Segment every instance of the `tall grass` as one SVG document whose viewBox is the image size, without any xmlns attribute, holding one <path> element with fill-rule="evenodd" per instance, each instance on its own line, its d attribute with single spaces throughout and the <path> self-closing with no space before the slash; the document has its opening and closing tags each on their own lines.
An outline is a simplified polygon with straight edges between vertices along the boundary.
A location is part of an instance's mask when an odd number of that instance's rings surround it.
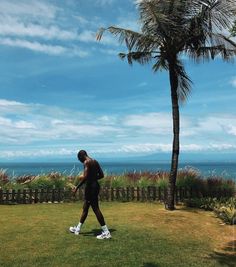
<svg viewBox="0 0 236 267">
<path fill-rule="evenodd" d="M 48 174 L 43 174 L 35 176 L 31 175 L 15 177 L 13 180 L 8 177 L 6 170 L 0 169 L 0 188 L 7 189 L 17 189 L 22 188 L 41 189 L 50 188 L 48 189 L 71 188 L 79 182 L 78 175 L 71 176 L 66 176 L 64 173 L 52 172 Z M 235 182 L 218 176 L 202 177 L 199 171 L 193 168 L 187 167 L 179 170 L 177 177 L 176 186 L 178 188 L 192 189 L 198 192 L 203 197 L 214 196 L 216 192 L 221 191 L 227 192 L 228 196 L 235 196 Z M 128 172 L 121 175 L 105 175 L 105 178 L 99 180 L 100 186 L 117 188 L 120 187 L 138 187 L 145 188 L 149 186 L 156 186 L 164 189 L 168 187 L 169 172 L 163 171 L 151 172 L 149 171 L 139 172 L 133 171 L 135 172 Z"/>
</svg>

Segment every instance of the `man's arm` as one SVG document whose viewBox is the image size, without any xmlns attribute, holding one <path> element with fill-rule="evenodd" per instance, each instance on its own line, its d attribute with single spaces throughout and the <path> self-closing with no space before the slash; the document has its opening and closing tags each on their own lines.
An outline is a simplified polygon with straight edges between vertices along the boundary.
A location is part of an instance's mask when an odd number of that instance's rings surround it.
<svg viewBox="0 0 236 267">
<path fill-rule="evenodd" d="M 77 192 L 78 188 L 82 186 L 85 182 L 87 180 L 88 172 L 88 165 L 86 162 L 84 166 L 84 171 L 83 175 L 79 177 L 80 181 L 80 182 L 73 191 L 74 191 L 74 194 Z"/>
</svg>

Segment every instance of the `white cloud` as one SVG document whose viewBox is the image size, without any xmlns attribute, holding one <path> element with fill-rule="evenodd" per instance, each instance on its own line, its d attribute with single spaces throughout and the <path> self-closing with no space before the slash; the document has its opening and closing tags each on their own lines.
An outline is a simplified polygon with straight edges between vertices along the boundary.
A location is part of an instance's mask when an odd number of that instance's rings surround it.
<svg viewBox="0 0 236 267">
<path fill-rule="evenodd" d="M 221 134 L 226 134 L 235 135 L 236 123 L 236 116 L 229 114 L 217 114 L 213 115 L 209 115 L 198 119 L 193 118 L 183 115 L 180 116 L 180 137 L 197 136 L 212 134 L 218 135 Z M 170 113 L 145 113 L 147 114 L 135 115 L 130 115 L 125 117 L 123 121 L 123 125 L 130 127 L 134 127 L 137 131 L 150 134 L 167 135 L 171 135 L 173 131 L 172 128 L 172 117 Z"/>
<path fill-rule="evenodd" d="M 10 2 L 6 1 L 0 1 L 0 45 L 27 49 L 32 51 L 56 56 L 60 55 L 86 57 L 90 54 L 86 49 L 81 49 L 78 44 L 77 26 L 72 25 L 70 28 L 64 21 L 66 17 L 58 7 L 45 2 L 29 1 L 14 1 Z"/>
<path fill-rule="evenodd" d="M 0 142 L 1 146 L 14 145 L 18 147 L 17 151 L 19 150 L 32 152 L 30 148 L 32 145 L 37 147 L 39 142 L 48 146 L 47 151 L 52 151 L 51 148 L 55 147 L 56 154 L 58 154 L 58 144 L 69 144 L 87 143 L 86 147 L 90 146 L 90 150 L 99 153 L 144 153 L 171 152 L 172 148 L 172 119 L 170 114 L 166 113 L 151 113 L 135 115 L 118 115 L 104 114 L 96 117 L 96 114 L 82 113 L 75 110 L 64 109 L 59 107 L 36 104 L 28 104 L 4 99 L 0 99 L 0 115 L 1 137 Z M 236 146 L 233 138 L 236 133 L 236 117 L 229 114 L 219 114 L 211 117 L 207 116 L 195 121 L 192 117 L 182 116 L 182 126 L 185 132 L 180 135 L 181 139 L 185 133 L 185 138 L 181 140 L 180 151 L 186 152 L 217 151 L 228 151 L 235 150 Z M 16 155 L 12 152 L 5 149 L 5 154 L 9 152 L 9 155 Z M 224 141 L 227 137 L 231 137 L 227 142 Z M 50 154 L 55 152 L 44 152 Z M 100 145 L 95 145 L 96 141 Z M 211 135 L 211 139 L 207 138 Z M 29 147 L 28 151 L 25 147 Z M 23 154 L 30 155 L 24 152 Z"/>
<path fill-rule="evenodd" d="M 76 55 L 80 57 L 85 57 L 89 55 L 90 54 L 86 51 L 81 50 L 78 48 L 74 48 L 66 47 L 58 45 L 51 45 L 45 44 L 35 41 L 30 41 L 18 39 L 4 38 L 0 38 L 0 44 L 13 47 L 17 47 L 24 48 L 34 51 L 56 56 L 57 55 Z"/>
<path fill-rule="evenodd" d="M 6 15 L 6 14 L 10 15 L 19 16 L 19 17 L 25 15 L 25 16 L 29 16 L 33 18 L 38 17 L 46 19 L 52 19 L 55 17 L 56 13 L 59 9 L 53 5 L 50 4 L 42 1 L 26 1 L 22 0 L 20 1 L 16 0 L 8 1 L 1 0 L 0 3 L 0 13 Z"/>
<path fill-rule="evenodd" d="M 232 135 L 236 136 L 236 124 L 234 125 L 228 125 L 226 128 L 227 133 Z"/>
<path fill-rule="evenodd" d="M 66 40 L 76 40 L 77 38 L 77 33 L 72 31 L 63 30 L 54 25 L 48 27 L 40 25 L 30 23 L 28 24 L 27 25 L 18 21 L 11 21 L 10 23 L 6 23 L 3 21 L 1 21 L 0 28 L 0 35 L 4 36 L 29 37 L 37 37 L 45 39 Z"/>
<path fill-rule="evenodd" d="M 2 38 L 4 39 L 0 39 L 0 44 L 9 46 L 16 47 L 26 48 L 34 51 L 41 52 L 52 55 L 58 55 L 66 53 L 66 48 L 65 48 L 61 46 L 54 45 L 50 45 L 42 44 L 38 42 L 34 42 L 23 40 L 18 39 Z"/>
<path fill-rule="evenodd" d="M 95 3 L 100 6 L 104 6 L 113 4 L 116 0 L 96 0 Z"/>
<path fill-rule="evenodd" d="M 67 156 L 76 155 L 77 151 L 76 149 L 60 148 L 44 148 L 44 149 L 24 150 L 5 150 L 1 151 L 0 158 L 6 159 L 7 157 L 8 159 L 15 158 L 29 158 L 36 157 L 34 158 L 57 156 Z"/>
<path fill-rule="evenodd" d="M 49 142 L 53 140 L 73 140 L 75 141 L 94 138 L 104 138 L 104 136 L 112 136 L 121 133 L 121 129 L 115 125 L 109 124 L 105 116 L 97 119 L 95 115 L 82 113 L 74 111 L 44 105 L 34 104 L 26 104 L 13 101 L 4 100 L 0 100 L 0 113 L 1 137 L 0 144 L 9 144 L 9 140 L 16 144 L 30 144 L 39 141 Z M 24 113 L 26 109 L 28 113 Z M 1 102 L 4 108 L 2 109 Z"/>
<path fill-rule="evenodd" d="M 142 82 L 137 85 L 139 87 L 145 87 L 149 84 L 146 82 Z"/>
<path fill-rule="evenodd" d="M 141 25 L 138 19 L 139 18 L 133 17 L 133 13 L 129 13 L 131 14 L 127 14 L 124 18 L 123 16 L 119 17 L 116 24 L 117 26 L 125 29 L 129 29 L 134 31 L 139 32 L 141 31 Z"/>
<path fill-rule="evenodd" d="M 233 85 L 235 88 L 236 86 L 236 77 L 235 77 L 230 81 L 231 85 Z"/>
<path fill-rule="evenodd" d="M 130 115 L 126 117 L 125 118 L 123 122 L 125 126 L 134 127 L 139 128 L 140 133 L 141 131 L 146 133 L 164 135 L 169 135 L 173 132 L 172 127 L 173 121 L 172 123 L 172 118 L 170 113 L 145 113 L 147 114 L 135 115 Z M 191 129 L 192 125 L 192 122 L 186 117 L 182 116 L 181 119 L 181 126 L 185 131 L 181 133 L 183 137 L 184 136 L 187 136 L 193 133 L 185 129 Z"/>
</svg>

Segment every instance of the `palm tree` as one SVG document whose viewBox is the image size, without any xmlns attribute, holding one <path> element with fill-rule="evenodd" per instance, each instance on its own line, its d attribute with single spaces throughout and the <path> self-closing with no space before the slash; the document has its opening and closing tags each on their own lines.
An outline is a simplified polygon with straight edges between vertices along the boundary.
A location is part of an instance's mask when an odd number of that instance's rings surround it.
<svg viewBox="0 0 236 267">
<path fill-rule="evenodd" d="M 163 69 L 169 72 L 169 79 L 171 92 L 173 127 L 173 138 L 172 157 L 167 198 L 166 209 L 171 210 L 175 209 L 174 203 L 175 187 L 178 167 L 179 147 L 179 130 L 180 126 L 179 117 L 179 104 L 183 103 L 187 98 L 191 89 L 191 81 L 186 72 L 181 59 L 181 55 L 186 55 L 196 62 L 213 59 L 217 56 L 221 56 L 223 60 L 228 61 L 236 55 L 236 44 L 222 33 L 222 30 L 231 28 L 236 9 L 235 0 L 139 0 L 137 4 L 140 14 L 141 32 L 137 32 L 127 29 L 111 26 L 105 29 L 101 28 L 96 37 L 100 41 L 105 30 L 118 37 L 119 42 L 126 45 L 128 52 L 119 54 L 122 60 L 126 58 L 129 64 L 132 64 L 134 60 L 141 64 L 153 62 L 152 68 L 155 72 Z"/>
</svg>

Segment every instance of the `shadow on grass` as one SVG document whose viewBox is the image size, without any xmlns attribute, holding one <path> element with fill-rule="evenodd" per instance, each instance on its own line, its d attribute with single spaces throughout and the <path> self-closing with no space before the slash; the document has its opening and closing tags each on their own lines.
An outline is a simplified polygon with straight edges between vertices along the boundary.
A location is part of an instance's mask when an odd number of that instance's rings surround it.
<svg viewBox="0 0 236 267">
<path fill-rule="evenodd" d="M 160 266 L 154 263 L 148 262 L 146 263 L 144 263 L 143 267 L 158 267 Z"/>
<path fill-rule="evenodd" d="M 210 255 L 210 257 L 217 261 L 222 265 L 230 267 L 235 267 L 236 265 L 236 240 L 231 240 L 233 241 L 228 242 L 220 252 L 215 252 Z"/>
<path fill-rule="evenodd" d="M 184 206 L 178 207 L 178 206 L 174 209 L 177 211 L 182 211 L 194 213 L 203 213 L 201 212 L 205 210 L 194 207 L 188 207 Z"/>
<path fill-rule="evenodd" d="M 81 232 L 80 235 L 87 236 L 93 236 L 93 237 L 98 235 L 101 234 L 101 229 L 92 229 L 91 231 L 87 232 Z M 109 230 L 111 234 L 116 231 L 118 230 L 114 229 L 109 229 Z"/>
</svg>

